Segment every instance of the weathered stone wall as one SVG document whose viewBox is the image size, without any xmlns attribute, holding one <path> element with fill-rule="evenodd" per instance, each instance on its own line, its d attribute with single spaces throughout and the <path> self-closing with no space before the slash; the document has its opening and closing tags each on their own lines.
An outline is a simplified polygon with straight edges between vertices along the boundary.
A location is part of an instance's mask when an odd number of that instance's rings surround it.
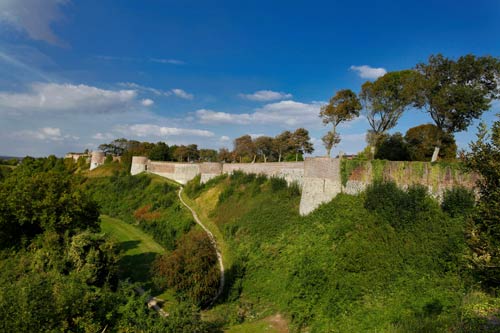
<svg viewBox="0 0 500 333">
<path fill-rule="evenodd" d="M 190 163 L 159 162 L 152 161 L 148 161 L 146 168 L 147 171 L 178 182 L 182 184 L 186 184 L 190 180 L 197 176 L 196 175 L 200 174 L 200 164 Z"/>
<path fill-rule="evenodd" d="M 322 158 L 309 158 L 305 160 L 304 171 L 304 175 L 302 189 L 302 194 L 299 209 L 300 215 L 307 215 L 323 203 L 331 201 L 337 194 L 341 192 L 340 163 L 340 159 Z"/>
<path fill-rule="evenodd" d="M 308 158 L 303 162 L 257 163 L 182 163 L 149 161 L 146 157 L 133 157 L 132 162 L 131 174 L 137 174 L 144 171 L 150 172 L 176 181 L 183 184 L 200 174 L 202 183 L 222 174 L 231 174 L 237 170 L 246 173 L 263 174 L 269 177 L 282 177 L 289 183 L 296 182 L 302 187 L 302 193 L 299 210 L 301 215 L 307 215 L 323 203 L 329 202 L 339 193 L 356 194 L 361 192 L 370 184 L 377 180 L 393 181 L 403 188 L 417 183 L 426 186 L 432 195 L 439 198 L 445 190 L 457 186 L 473 188 L 478 178 L 476 175 L 463 172 L 455 166 L 450 165 L 446 166 L 422 162 L 411 162 L 369 161 L 364 162 L 347 160 L 333 159 L 325 157 Z"/>
<path fill-rule="evenodd" d="M 268 163 L 227 163 L 223 164 L 222 169 L 223 173 L 231 174 L 235 171 L 241 171 L 245 173 L 263 174 L 269 177 L 277 177 L 284 178 L 289 183 L 296 182 L 301 186 L 304 175 L 304 162 L 272 162 Z"/>
<path fill-rule="evenodd" d="M 148 162 L 148 158 L 147 157 L 137 156 L 133 156 L 132 158 L 131 171 L 131 175 L 135 175 L 145 171 Z"/>
<path fill-rule="evenodd" d="M 427 187 L 430 194 L 439 199 L 446 190 L 459 186 L 471 189 L 474 189 L 478 178 L 478 174 L 468 173 L 460 169 L 458 165 L 434 164 L 427 162 L 411 162 L 389 161 L 375 161 L 359 162 L 343 161 L 343 181 L 342 192 L 349 194 L 357 194 L 365 190 L 367 186 L 377 180 L 386 181 L 392 181 L 402 188 L 417 184 Z"/>
</svg>

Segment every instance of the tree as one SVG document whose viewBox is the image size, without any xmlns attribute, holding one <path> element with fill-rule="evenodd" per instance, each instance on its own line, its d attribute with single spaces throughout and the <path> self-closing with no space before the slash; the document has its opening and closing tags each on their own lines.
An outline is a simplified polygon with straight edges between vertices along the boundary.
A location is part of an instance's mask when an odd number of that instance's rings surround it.
<svg viewBox="0 0 500 333">
<path fill-rule="evenodd" d="M 292 138 L 292 133 L 289 131 L 285 131 L 273 138 L 273 149 L 278 155 L 278 162 L 281 162 L 283 156 L 287 153 L 292 149 L 292 142 L 291 144 Z"/>
<path fill-rule="evenodd" d="M 473 120 L 479 118 L 483 112 L 489 110 L 492 100 L 499 97 L 498 79 L 500 66 L 498 59 L 489 56 L 485 57 L 476 57 L 472 55 L 461 56 L 456 62 L 439 54 L 430 56 L 427 63 L 421 63 L 416 66 L 419 76 L 417 83 L 418 92 L 417 107 L 426 109 L 438 128 L 450 134 L 466 130 Z"/>
<path fill-rule="evenodd" d="M 204 232 L 197 231 L 186 234 L 178 241 L 177 248 L 172 252 L 159 257 L 155 260 L 154 267 L 157 283 L 160 288 L 168 287 L 173 289 L 177 294 L 186 296 L 197 305 L 206 305 L 217 294 L 219 283 L 219 270 L 216 252 L 210 239 Z"/>
<path fill-rule="evenodd" d="M 116 139 L 111 142 L 112 143 L 106 144 L 100 144 L 98 148 L 106 154 L 120 156 L 127 150 L 129 145 L 129 141 L 128 140 L 124 138 L 119 138 L 121 139 Z"/>
<path fill-rule="evenodd" d="M 376 159 L 382 159 L 394 161 L 405 161 L 409 160 L 409 156 L 407 144 L 404 139 L 401 133 L 398 132 L 392 135 L 384 135 L 378 139 L 378 143 L 377 150 L 375 156 Z"/>
<path fill-rule="evenodd" d="M 452 135 L 444 132 L 435 125 L 431 124 L 424 124 L 409 129 L 405 135 L 405 140 L 408 146 L 409 158 L 414 161 L 430 161 L 436 146 L 440 146 L 439 157 L 448 160 L 452 160 L 456 158 L 457 146 Z"/>
<path fill-rule="evenodd" d="M 232 160 L 232 155 L 230 151 L 226 148 L 220 148 L 217 157 L 218 161 L 223 162 L 227 162 Z"/>
<path fill-rule="evenodd" d="M 292 133 L 291 140 L 291 145 L 295 153 L 295 161 L 298 161 L 298 155 L 311 154 L 314 150 L 313 145 L 310 141 L 309 133 L 306 129 L 302 128 L 298 128 Z"/>
<path fill-rule="evenodd" d="M 332 128 L 331 132 L 323 137 L 323 141 L 327 150 L 328 158 L 330 155 L 331 149 L 340 142 L 340 138 L 338 135 L 336 130 L 338 125 L 342 122 L 348 121 L 359 116 L 359 113 L 362 108 L 360 101 L 354 92 L 348 88 L 344 90 L 339 90 L 330 100 L 328 104 L 321 107 L 320 116 L 324 124 L 332 124 Z"/>
<path fill-rule="evenodd" d="M 363 105 L 363 108 L 371 128 L 372 141 L 377 141 L 379 136 L 396 126 L 399 119 L 407 107 L 415 102 L 415 95 L 417 76 L 416 72 L 412 70 L 403 70 L 405 71 L 390 72 L 379 78 L 374 82 L 367 81 L 362 87 L 360 94 L 360 99 Z"/>
<path fill-rule="evenodd" d="M 335 146 L 340 142 L 340 138 L 338 134 L 339 133 L 334 133 L 334 131 L 328 131 L 322 138 L 322 140 L 327 151 L 327 156 L 330 157 L 331 149 Z"/>
<path fill-rule="evenodd" d="M 467 240 L 470 250 L 469 263 L 474 272 L 484 285 L 498 288 L 500 284 L 500 119 L 493 124 L 491 135 L 484 124 L 479 125 L 478 140 L 470 145 L 471 151 L 465 155 L 465 163 L 468 169 L 481 175 L 478 182 L 480 197 L 477 207 L 477 212 L 471 219 L 467 234 Z"/>
<path fill-rule="evenodd" d="M 218 154 L 216 150 L 212 149 L 201 149 L 200 148 L 199 153 L 200 160 L 208 162 L 213 162 L 217 161 Z"/>
<path fill-rule="evenodd" d="M 268 136 L 260 136 L 254 140 L 254 144 L 258 155 L 262 156 L 263 159 L 266 164 L 267 160 L 273 152 L 273 138 Z"/>
<path fill-rule="evenodd" d="M 244 158 L 248 161 L 255 162 L 256 156 L 256 151 L 254 143 L 250 135 L 244 135 L 234 140 L 234 152 L 239 159 L 240 163 L 242 162 Z"/>
<path fill-rule="evenodd" d="M 170 160 L 170 153 L 169 148 L 167 144 L 163 142 L 159 142 L 154 145 L 154 146 L 149 152 L 149 159 L 155 161 L 166 161 Z"/>
</svg>

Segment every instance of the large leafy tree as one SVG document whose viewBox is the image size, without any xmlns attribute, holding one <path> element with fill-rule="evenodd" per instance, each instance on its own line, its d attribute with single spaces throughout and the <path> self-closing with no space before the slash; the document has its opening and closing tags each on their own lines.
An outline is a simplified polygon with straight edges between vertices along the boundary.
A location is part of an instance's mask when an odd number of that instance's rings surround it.
<svg viewBox="0 0 500 333">
<path fill-rule="evenodd" d="M 278 157 L 278 162 L 281 162 L 284 155 L 286 155 L 292 148 L 292 133 L 289 131 L 284 131 L 275 137 L 273 141 L 273 148 L 276 153 L 277 153 Z"/>
<path fill-rule="evenodd" d="M 451 134 L 444 132 L 436 126 L 432 124 L 424 124 L 409 129 L 405 135 L 405 140 L 408 146 L 408 150 L 411 160 L 416 161 L 430 161 L 433 154 L 434 148 L 439 145 L 440 146 L 439 157 L 448 160 L 456 159 L 457 147 L 455 140 Z"/>
<path fill-rule="evenodd" d="M 379 78 L 375 82 L 368 81 L 363 84 L 360 94 L 360 98 L 368 121 L 371 128 L 372 145 L 384 133 L 396 126 L 397 123 L 404 111 L 415 102 L 415 93 L 417 86 L 416 84 L 418 75 L 414 70 L 404 70 L 402 71 L 390 72 Z"/>
<path fill-rule="evenodd" d="M 254 143 L 250 135 L 244 135 L 239 137 L 234 140 L 234 153 L 238 158 L 241 163 L 244 159 L 248 161 L 255 161 L 256 155 L 256 151 Z"/>
<path fill-rule="evenodd" d="M 418 93 L 418 98 L 415 106 L 426 109 L 438 128 L 448 133 L 453 133 L 466 130 L 474 119 L 478 119 L 482 114 L 490 108 L 492 100 L 499 97 L 499 89 L 498 82 L 500 65 L 498 59 L 489 56 L 483 57 L 477 57 L 473 55 L 462 56 L 456 61 L 439 54 L 430 56 L 427 63 L 420 63 L 415 67 L 420 76 L 416 85 Z"/>
<path fill-rule="evenodd" d="M 467 167 L 481 176 L 478 182 L 480 197 L 477 208 L 477 213 L 473 216 L 468 233 L 468 243 L 471 251 L 470 262 L 473 270 L 484 284 L 495 287 L 500 287 L 500 119 L 493 124 L 491 135 L 484 124 L 481 123 L 478 134 L 478 140 L 470 145 L 471 150 L 465 157 L 465 162 Z"/>
<path fill-rule="evenodd" d="M 291 144 L 295 153 L 295 161 L 298 161 L 298 155 L 311 154 L 314 150 L 312 142 L 310 140 L 309 131 L 304 128 L 298 128 L 292 133 L 291 140 Z"/>
<path fill-rule="evenodd" d="M 323 137 L 323 141 L 327 150 L 327 155 L 330 156 L 331 150 L 334 146 L 340 142 L 340 138 L 337 133 L 337 127 L 340 123 L 348 121 L 359 116 L 359 113 L 362 108 L 361 104 L 356 94 L 351 89 L 343 89 L 345 90 L 340 90 L 330 99 L 329 103 L 321 108 L 320 115 L 324 124 L 331 124 L 333 130 Z"/>
<path fill-rule="evenodd" d="M 265 163 L 268 159 L 273 153 L 273 138 L 268 136 L 259 136 L 261 137 L 257 137 L 254 141 L 255 148 L 258 155 L 262 156 L 262 157 Z"/>
<path fill-rule="evenodd" d="M 158 142 L 153 146 L 149 152 L 149 159 L 150 159 L 154 161 L 167 161 L 171 159 L 170 154 L 169 148 L 167 144 L 163 142 Z"/>
</svg>

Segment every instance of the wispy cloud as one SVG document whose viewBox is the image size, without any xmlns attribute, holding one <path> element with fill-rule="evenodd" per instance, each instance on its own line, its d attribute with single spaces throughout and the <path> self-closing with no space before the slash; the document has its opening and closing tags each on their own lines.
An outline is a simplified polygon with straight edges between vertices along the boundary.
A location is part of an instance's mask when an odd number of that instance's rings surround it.
<svg viewBox="0 0 500 333">
<path fill-rule="evenodd" d="M 169 59 L 153 58 L 148 59 L 152 62 L 160 63 L 165 64 L 182 65 L 186 64 L 185 63 L 184 61 L 176 59 Z"/>
<path fill-rule="evenodd" d="M 254 113 L 243 113 L 237 114 L 222 112 L 217 112 L 212 110 L 204 109 L 197 110 L 195 114 L 201 123 L 212 124 L 237 124 L 241 125 L 264 124 L 276 124 L 294 126 L 308 124 L 313 124 L 317 125 L 321 123 L 318 116 L 320 107 L 320 104 L 312 103 L 304 103 L 293 101 L 282 101 L 274 103 L 267 104 L 260 108 L 256 109 Z"/>
<path fill-rule="evenodd" d="M 186 63 L 185 61 L 177 59 L 169 58 L 142 58 L 122 56 L 99 55 L 95 55 L 94 58 L 106 61 L 111 61 L 134 62 L 149 62 L 162 64 L 175 65 L 185 65 Z"/>
<path fill-rule="evenodd" d="M 18 112 L 43 111 L 49 112 L 50 111 L 96 113 L 106 113 L 120 111 L 134 103 L 137 103 L 137 94 L 135 90 L 106 90 L 82 84 L 78 85 L 68 84 L 46 83 L 35 83 L 30 87 L 30 91 L 21 93 L 0 92 L 0 112 L 8 110 L 14 110 Z"/>
<path fill-rule="evenodd" d="M 176 96 L 183 99 L 191 100 L 195 97 L 193 96 L 195 95 L 188 93 L 182 89 L 176 88 L 174 89 L 172 89 L 171 92 Z"/>
<path fill-rule="evenodd" d="M 154 101 L 150 99 L 143 99 L 142 101 L 141 99 L 141 104 L 144 106 L 148 107 L 153 105 L 154 103 Z"/>
<path fill-rule="evenodd" d="M 132 125 L 120 125 L 115 128 L 115 131 L 128 135 L 131 135 L 137 137 L 157 137 L 180 136 L 186 136 L 209 137 L 213 137 L 214 133 L 210 131 L 197 129 L 191 129 L 172 127 L 166 127 L 153 124 L 134 124 Z"/>
<path fill-rule="evenodd" d="M 19 30 L 26 32 L 31 39 L 43 41 L 54 45 L 65 46 L 66 44 L 57 37 L 51 26 L 55 22 L 59 21 L 64 17 L 60 7 L 68 3 L 69 0 L 2 0 L 0 3 L 0 21 L 14 27 Z"/>
<path fill-rule="evenodd" d="M 184 99 L 188 100 L 192 100 L 194 97 L 194 95 L 185 91 L 185 90 L 178 88 L 167 90 L 163 90 L 146 86 L 140 85 L 136 83 L 130 82 L 123 82 L 118 84 L 119 86 L 129 88 L 145 93 L 150 93 L 154 94 L 158 96 L 173 96 Z"/>
<path fill-rule="evenodd" d="M 387 70 L 384 68 L 375 68 L 367 65 L 357 66 L 352 65 L 349 70 L 355 71 L 358 75 L 360 77 L 366 79 L 375 79 L 386 74 Z"/>
<path fill-rule="evenodd" d="M 288 99 L 292 98 L 292 94 L 282 92 L 278 92 L 270 90 L 260 90 L 250 94 L 239 94 L 240 97 L 246 99 L 254 101 L 259 101 L 263 102 L 270 101 L 286 99 Z"/>
<path fill-rule="evenodd" d="M 45 141 L 59 141 L 71 139 L 74 140 L 78 140 L 79 138 L 75 136 L 67 135 L 63 135 L 61 129 L 53 127 L 45 127 L 35 130 L 23 130 L 14 132 L 13 135 L 16 137 L 24 139 L 31 139 Z"/>
</svg>

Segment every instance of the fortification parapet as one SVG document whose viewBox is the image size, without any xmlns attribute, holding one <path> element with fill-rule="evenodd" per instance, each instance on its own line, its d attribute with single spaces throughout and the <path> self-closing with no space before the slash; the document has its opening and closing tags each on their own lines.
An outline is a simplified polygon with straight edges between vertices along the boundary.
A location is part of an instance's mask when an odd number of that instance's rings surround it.
<svg viewBox="0 0 500 333">
<path fill-rule="evenodd" d="M 91 153 L 91 157 L 90 170 L 92 170 L 98 167 L 99 166 L 104 164 L 105 160 L 105 154 L 104 152 L 94 151 Z"/>
<path fill-rule="evenodd" d="M 304 176 L 302 184 L 302 194 L 299 209 L 299 213 L 302 215 L 307 215 L 323 203 L 331 201 L 337 194 L 341 192 L 342 187 L 340 173 L 340 159 L 334 159 L 326 157 L 317 157 L 315 158 L 306 158 L 304 165 Z"/>
<path fill-rule="evenodd" d="M 199 165 L 199 169 L 201 176 L 200 181 L 202 184 L 207 182 L 209 180 L 222 174 L 223 167 L 222 163 L 216 162 L 204 162 Z"/>
<path fill-rule="evenodd" d="M 147 165 L 149 161 L 147 157 L 139 156 L 133 156 L 132 158 L 131 171 L 131 175 L 135 175 L 145 171 L 147 170 Z"/>
</svg>

